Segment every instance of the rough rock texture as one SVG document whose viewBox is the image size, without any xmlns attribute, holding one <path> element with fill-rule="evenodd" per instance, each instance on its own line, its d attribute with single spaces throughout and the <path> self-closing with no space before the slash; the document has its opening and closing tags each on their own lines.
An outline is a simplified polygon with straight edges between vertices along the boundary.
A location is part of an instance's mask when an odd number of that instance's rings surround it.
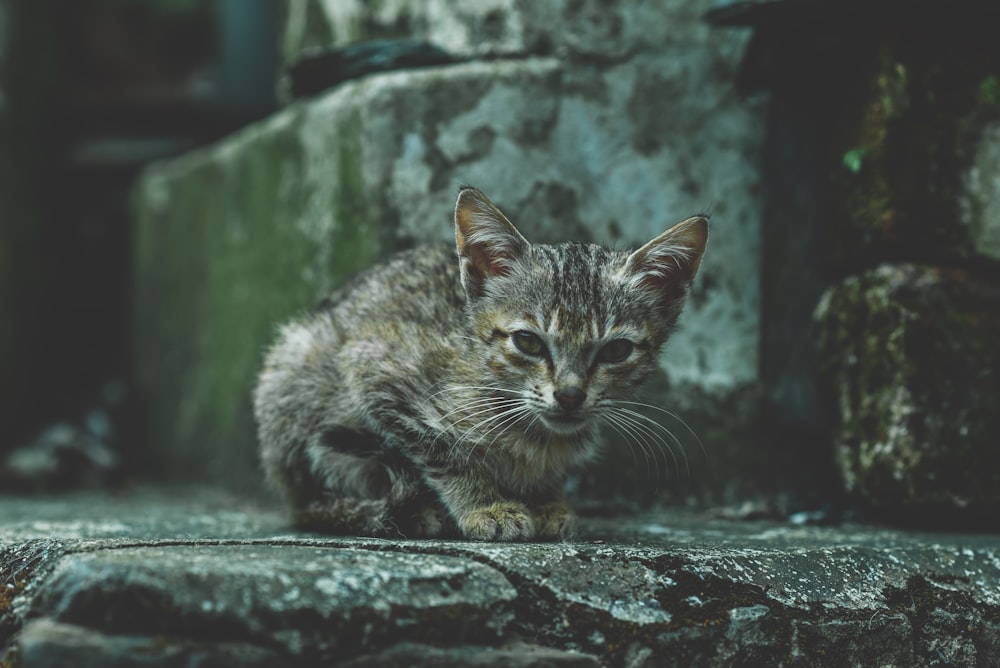
<svg viewBox="0 0 1000 668">
<path fill-rule="evenodd" d="M 192 636 L 239 643 L 251 640 L 308 663 L 358 655 L 362 650 L 408 640 L 432 644 L 496 643 L 505 630 L 516 591 L 500 573 L 476 562 L 447 556 L 381 552 L 364 549 L 305 549 L 292 545 L 246 545 L 239 546 L 191 545 L 180 551 L 170 546 L 134 547 L 76 555 L 57 566 L 34 601 L 32 613 L 59 623 L 85 626 L 111 634 Z"/>
<path fill-rule="evenodd" d="M 965 273 L 908 265 L 887 265 L 848 280 L 827 292 L 817 309 L 821 354 L 840 419 L 838 439 L 840 465 L 849 488 L 882 512 L 920 517 L 921 521 L 981 518 L 994 527 L 1000 507 L 1000 448 L 996 447 L 1000 424 L 1000 348 L 996 347 L 1000 324 L 1000 286 Z"/>
<path fill-rule="evenodd" d="M 983 129 L 976 146 L 973 161 L 963 179 L 964 191 L 961 201 L 964 223 L 968 226 L 974 245 L 978 252 L 994 260 L 1000 260 L 1000 123 L 994 122 Z M 1000 99 L 1000 79 L 992 79 L 996 88 L 995 93 Z"/>
<path fill-rule="evenodd" d="M 824 528 L 726 521 L 676 513 L 584 520 L 581 540 L 559 544 L 485 544 L 433 541 L 386 541 L 323 537 L 289 532 L 274 513 L 225 497 L 189 489 L 135 492 L 119 498 L 80 496 L 57 500 L 7 499 L 0 502 L 0 585 L 18 583 L 0 602 L 4 621 L 0 647 L 6 646 L 6 665 L 40 668 L 67 665 L 322 665 L 340 661 L 354 666 L 473 665 L 645 666 L 816 665 L 994 665 L 1000 658 L 1000 559 L 997 537 L 909 533 L 854 526 Z M 30 553 L 32 566 L 11 577 L 11 566 Z"/>
<path fill-rule="evenodd" d="M 134 349 L 156 454 L 142 453 L 161 470 L 251 486 L 257 479 L 247 397 L 262 351 L 278 322 L 311 305 L 339 279 L 395 248 L 453 238 L 450 214 L 456 189 L 462 182 L 481 186 L 534 241 L 590 240 L 620 246 L 639 245 L 686 215 L 708 208 L 714 213 L 714 235 L 680 330 L 667 348 L 653 402 L 678 412 L 704 441 L 707 459 L 685 426 L 667 417 L 666 424 L 682 442 L 696 484 L 673 494 L 722 495 L 736 485 L 767 486 L 771 480 L 746 476 L 746 469 L 767 458 L 745 444 L 757 396 L 759 183 L 756 161 L 761 135 L 761 104 L 742 99 L 731 87 L 739 56 L 739 40 L 711 40 L 691 9 L 665 2 L 617 6 L 619 42 L 544 27 L 579 10 L 580 26 L 602 27 L 591 7 L 559 2 L 517 3 L 504 20 L 525 30 L 544 30 L 601 50 L 605 58 L 522 57 L 376 75 L 345 83 L 320 97 L 304 102 L 203 152 L 149 169 L 137 188 L 138 240 Z M 685 468 L 682 453 L 645 465 L 637 444 L 623 445 L 609 457 L 628 471 L 608 484 L 615 489 L 641 489 L 642 496 L 660 498 Z M 471 5 L 453 11 L 453 21 L 472 20 Z M 582 497 L 601 482 L 586 477 L 579 482 Z M 333 13 L 362 3 L 322 3 Z M 378 17 L 391 16 L 390 3 Z"/>
</svg>

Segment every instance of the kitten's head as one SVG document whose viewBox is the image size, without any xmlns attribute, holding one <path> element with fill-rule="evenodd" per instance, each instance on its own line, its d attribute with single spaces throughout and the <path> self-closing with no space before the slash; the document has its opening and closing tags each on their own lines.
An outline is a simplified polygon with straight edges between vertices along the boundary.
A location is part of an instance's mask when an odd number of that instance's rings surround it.
<svg viewBox="0 0 1000 668">
<path fill-rule="evenodd" d="M 587 434 L 618 399 L 630 394 L 656 366 L 657 353 L 675 325 L 703 255 L 708 235 L 708 219 L 700 215 L 684 220 L 632 253 L 583 244 L 531 245 L 496 207 L 476 188 L 464 187 L 459 194 L 455 215 L 457 248 L 469 316 L 482 346 L 484 381 L 521 400 L 528 416 L 523 430 L 539 429 L 550 435 L 570 436 Z"/>
</svg>

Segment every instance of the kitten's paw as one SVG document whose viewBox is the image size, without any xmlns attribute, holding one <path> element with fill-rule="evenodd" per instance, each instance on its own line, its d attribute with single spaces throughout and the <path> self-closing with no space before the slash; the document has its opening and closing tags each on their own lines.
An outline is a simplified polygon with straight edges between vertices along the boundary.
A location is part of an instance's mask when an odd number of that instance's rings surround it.
<svg viewBox="0 0 1000 668">
<path fill-rule="evenodd" d="M 402 509 L 395 509 L 390 515 L 387 525 L 393 535 L 390 537 L 415 538 L 430 538 L 443 536 L 450 533 L 454 533 L 454 526 L 444 508 L 439 504 L 422 504 L 414 507 Z"/>
<path fill-rule="evenodd" d="M 447 529 L 448 519 L 447 513 L 443 509 L 438 506 L 424 506 L 417 514 L 414 518 L 414 524 L 418 533 L 423 536 L 428 537 L 434 537 L 439 536 L 445 533 Z"/>
<path fill-rule="evenodd" d="M 467 537 L 475 540 L 490 541 L 520 541 L 532 539 L 535 534 L 535 526 L 526 506 L 520 503 L 508 502 L 499 502 L 476 509 L 467 515 L 460 524 L 461 532 Z"/>
<path fill-rule="evenodd" d="M 537 538 L 541 540 L 567 540 L 575 537 L 577 525 L 577 516 L 568 505 L 561 501 L 544 504 L 531 509 L 537 532 Z"/>
</svg>

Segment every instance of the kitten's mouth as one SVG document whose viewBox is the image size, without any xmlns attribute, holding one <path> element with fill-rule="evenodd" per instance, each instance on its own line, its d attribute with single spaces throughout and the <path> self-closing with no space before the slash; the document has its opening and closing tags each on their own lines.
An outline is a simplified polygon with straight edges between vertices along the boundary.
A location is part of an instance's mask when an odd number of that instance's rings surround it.
<svg viewBox="0 0 1000 668">
<path fill-rule="evenodd" d="M 555 414 L 543 414 L 542 421 L 550 430 L 559 434 L 571 434 L 581 430 L 587 424 L 587 418 L 577 415 L 562 413 Z"/>
</svg>

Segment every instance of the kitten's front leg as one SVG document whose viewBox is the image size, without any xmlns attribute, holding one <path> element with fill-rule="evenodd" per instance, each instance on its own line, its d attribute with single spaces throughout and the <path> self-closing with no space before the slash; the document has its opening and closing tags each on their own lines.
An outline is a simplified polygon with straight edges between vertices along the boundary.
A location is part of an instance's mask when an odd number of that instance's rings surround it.
<svg viewBox="0 0 1000 668">
<path fill-rule="evenodd" d="M 561 498 L 530 507 L 530 511 L 533 517 L 536 530 L 536 537 L 541 540 L 567 540 L 572 538 L 576 535 L 577 523 L 577 515 Z"/>
<path fill-rule="evenodd" d="M 533 539 L 536 533 L 534 518 L 525 504 L 503 498 L 492 482 L 464 474 L 446 474 L 440 472 L 428 479 L 440 496 L 464 536 L 473 540 L 490 541 L 521 541 Z"/>
<path fill-rule="evenodd" d="M 535 493 L 532 497 L 528 505 L 536 527 L 536 537 L 541 540 L 565 540 L 575 537 L 577 525 L 577 516 L 564 500 L 565 478 L 561 476 L 552 476 L 545 488 Z"/>
</svg>

